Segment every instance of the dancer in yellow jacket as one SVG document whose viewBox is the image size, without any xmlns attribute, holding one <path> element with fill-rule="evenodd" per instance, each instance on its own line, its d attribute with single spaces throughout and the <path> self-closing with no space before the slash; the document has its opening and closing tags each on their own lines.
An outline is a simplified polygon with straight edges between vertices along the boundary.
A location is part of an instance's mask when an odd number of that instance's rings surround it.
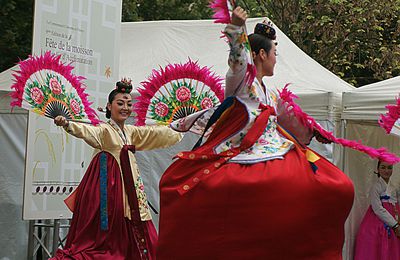
<svg viewBox="0 0 400 260">
<path fill-rule="evenodd" d="M 131 82 L 121 81 L 116 84 L 116 88 L 109 94 L 106 115 L 108 122 L 95 126 L 69 121 L 61 116 L 56 117 L 54 121 L 56 125 L 61 126 L 69 133 L 83 140 L 95 149 L 93 158 L 82 180 L 73 197 L 65 200 L 74 213 L 65 248 L 57 252 L 56 259 L 154 259 L 157 240 L 157 233 L 151 220 L 151 216 L 143 184 L 133 152 L 137 150 L 147 150 L 167 147 L 173 145 L 181 140 L 181 135 L 165 126 L 149 126 L 139 127 L 125 124 L 125 120 L 129 117 L 132 111 L 132 98 L 130 94 L 132 87 Z"/>
</svg>

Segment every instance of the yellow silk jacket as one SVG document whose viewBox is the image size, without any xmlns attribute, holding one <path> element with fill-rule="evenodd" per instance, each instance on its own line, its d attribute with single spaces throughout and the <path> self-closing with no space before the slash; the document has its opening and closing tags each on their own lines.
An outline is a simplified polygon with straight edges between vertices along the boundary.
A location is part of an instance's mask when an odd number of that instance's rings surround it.
<svg viewBox="0 0 400 260">
<path fill-rule="evenodd" d="M 178 142 L 182 139 L 182 134 L 176 132 L 165 126 L 139 126 L 125 125 L 123 131 L 125 135 L 121 134 L 119 127 L 112 121 L 95 126 L 73 122 L 69 122 L 68 127 L 64 127 L 66 131 L 76 137 L 82 139 L 88 144 L 95 149 L 93 155 L 94 156 L 98 153 L 103 151 L 111 154 L 115 158 L 119 165 L 122 179 L 122 173 L 120 161 L 120 153 L 122 148 L 125 144 L 130 145 L 134 145 L 136 150 L 149 150 L 171 146 Z M 129 152 L 130 163 L 136 191 L 141 218 L 142 221 L 150 220 L 151 216 L 143 186 L 143 182 L 140 176 L 135 156 Z M 123 188 L 123 198 L 125 217 L 131 219 L 130 208 L 124 186 Z"/>
</svg>

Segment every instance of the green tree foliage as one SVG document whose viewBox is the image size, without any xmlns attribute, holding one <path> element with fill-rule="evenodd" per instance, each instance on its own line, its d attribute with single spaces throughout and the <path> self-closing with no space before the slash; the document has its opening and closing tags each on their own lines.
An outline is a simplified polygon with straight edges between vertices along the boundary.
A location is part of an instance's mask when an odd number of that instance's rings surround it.
<svg viewBox="0 0 400 260">
<path fill-rule="evenodd" d="M 137 0 L 123 0 L 122 7 L 122 21 L 125 22 L 138 21 L 142 19 L 139 19 L 138 8 L 138 4 L 140 7 L 140 2 L 139 4 Z"/>
<path fill-rule="evenodd" d="M 144 21 L 157 20 L 185 20 L 208 19 L 211 17 L 212 12 L 208 6 L 210 0 L 167 0 L 169 1 L 161 0 L 123 0 L 123 21 L 136 21 L 140 20 Z M 128 6 L 130 10 L 126 9 Z"/>
<path fill-rule="evenodd" d="M 392 0 L 367 1 L 359 0 L 302 0 L 298 1 L 284 0 L 252 0 L 246 1 L 250 6 L 249 12 L 253 15 L 266 14 L 301 48 L 308 54 L 328 69 L 355 86 L 359 86 L 400 75 L 400 0 Z"/>
<path fill-rule="evenodd" d="M 32 23 L 33 19 L 33 0 L 0 0 L 0 72 L 14 65 L 21 59 L 26 59 L 31 52 L 32 38 L 32 33 L 33 27 Z"/>
<path fill-rule="evenodd" d="M 337 75 L 356 86 L 359 86 L 400 75 L 400 0 L 376 0 L 370 1 L 358 0 L 238 0 L 239 5 L 247 9 L 252 17 L 268 16 L 302 49 L 309 55 Z M 19 58 L 23 59 L 27 57 L 31 50 L 32 40 L 33 0 L 0 0 L 0 71 L 8 68 L 15 64 Z M 187 19 L 209 19 L 212 13 L 208 5 L 210 0 L 123 0 L 122 21 L 172 20 Z"/>
</svg>

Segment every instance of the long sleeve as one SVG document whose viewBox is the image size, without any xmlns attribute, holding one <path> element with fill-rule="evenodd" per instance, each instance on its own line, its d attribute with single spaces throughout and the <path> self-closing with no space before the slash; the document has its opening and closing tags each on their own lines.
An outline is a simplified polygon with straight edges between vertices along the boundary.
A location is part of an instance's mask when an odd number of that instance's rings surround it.
<svg viewBox="0 0 400 260">
<path fill-rule="evenodd" d="M 308 145 L 313 137 L 313 131 L 299 122 L 298 118 L 295 115 L 291 110 L 287 108 L 287 104 L 278 99 L 277 106 L 276 105 L 277 116 L 277 120 L 278 124 L 295 136 L 298 141 L 302 144 L 304 145 Z"/>
<path fill-rule="evenodd" d="M 137 150 L 148 150 L 168 147 L 174 145 L 182 139 L 182 134 L 172 130 L 168 127 L 164 126 L 150 126 L 136 127 L 132 126 L 132 130 L 131 134 L 132 144 L 134 144 Z"/>
<path fill-rule="evenodd" d="M 228 24 L 225 29 L 224 33 L 228 40 L 230 48 L 229 59 L 228 58 L 229 69 L 226 75 L 226 80 L 225 97 L 236 95 L 239 90 L 245 87 L 245 78 L 247 67 L 247 57 L 245 51 L 245 43 L 249 44 L 248 43 L 248 39 L 243 27 L 236 26 L 231 24 Z"/>
<path fill-rule="evenodd" d="M 67 127 L 64 128 L 67 132 L 68 133 L 78 138 L 82 139 L 89 145 L 94 148 L 101 149 L 101 134 L 103 129 L 99 126 L 94 126 L 86 124 L 72 122 L 70 121 Z"/>
<path fill-rule="evenodd" d="M 397 222 L 393 216 L 383 207 L 380 197 L 383 192 L 385 191 L 385 187 L 381 186 L 385 186 L 379 182 L 383 180 L 379 180 L 371 189 L 370 194 L 371 206 L 374 212 L 378 217 L 378 218 L 391 227 L 393 227 Z"/>
</svg>

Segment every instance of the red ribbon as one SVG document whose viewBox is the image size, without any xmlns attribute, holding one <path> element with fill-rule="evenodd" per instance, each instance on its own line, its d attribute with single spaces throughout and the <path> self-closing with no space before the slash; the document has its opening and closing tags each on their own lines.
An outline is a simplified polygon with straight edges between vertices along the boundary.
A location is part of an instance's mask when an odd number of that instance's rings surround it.
<svg viewBox="0 0 400 260">
<path fill-rule="evenodd" d="M 242 141 L 238 148 L 232 148 L 226 151 L 222 152 L 218 154 L 214 154 L 209 152 L 181 152 L 176 156 L 182 159 L 193 160 L 207 160 L 207 163 L 203 169 L 198 171 L 193 175 L 191 179 L 185 182 L 178 190 L 179 194 L 183 195 L 197 185 L 197 184 L 223 165 L 230 159 L 234 157 L 243 151 L 248 149 L 254 145 L 254 144 L 259 138 L 263 133 L 268 123 L 268 119 L 271 115 L 275 115 L 275 111 L 273 107 L 266 105 L 260 104 L 259 108 L 262 110 L 261 114 L 257 117 L 254 123 L 245 136 Z"/>
</svg>

